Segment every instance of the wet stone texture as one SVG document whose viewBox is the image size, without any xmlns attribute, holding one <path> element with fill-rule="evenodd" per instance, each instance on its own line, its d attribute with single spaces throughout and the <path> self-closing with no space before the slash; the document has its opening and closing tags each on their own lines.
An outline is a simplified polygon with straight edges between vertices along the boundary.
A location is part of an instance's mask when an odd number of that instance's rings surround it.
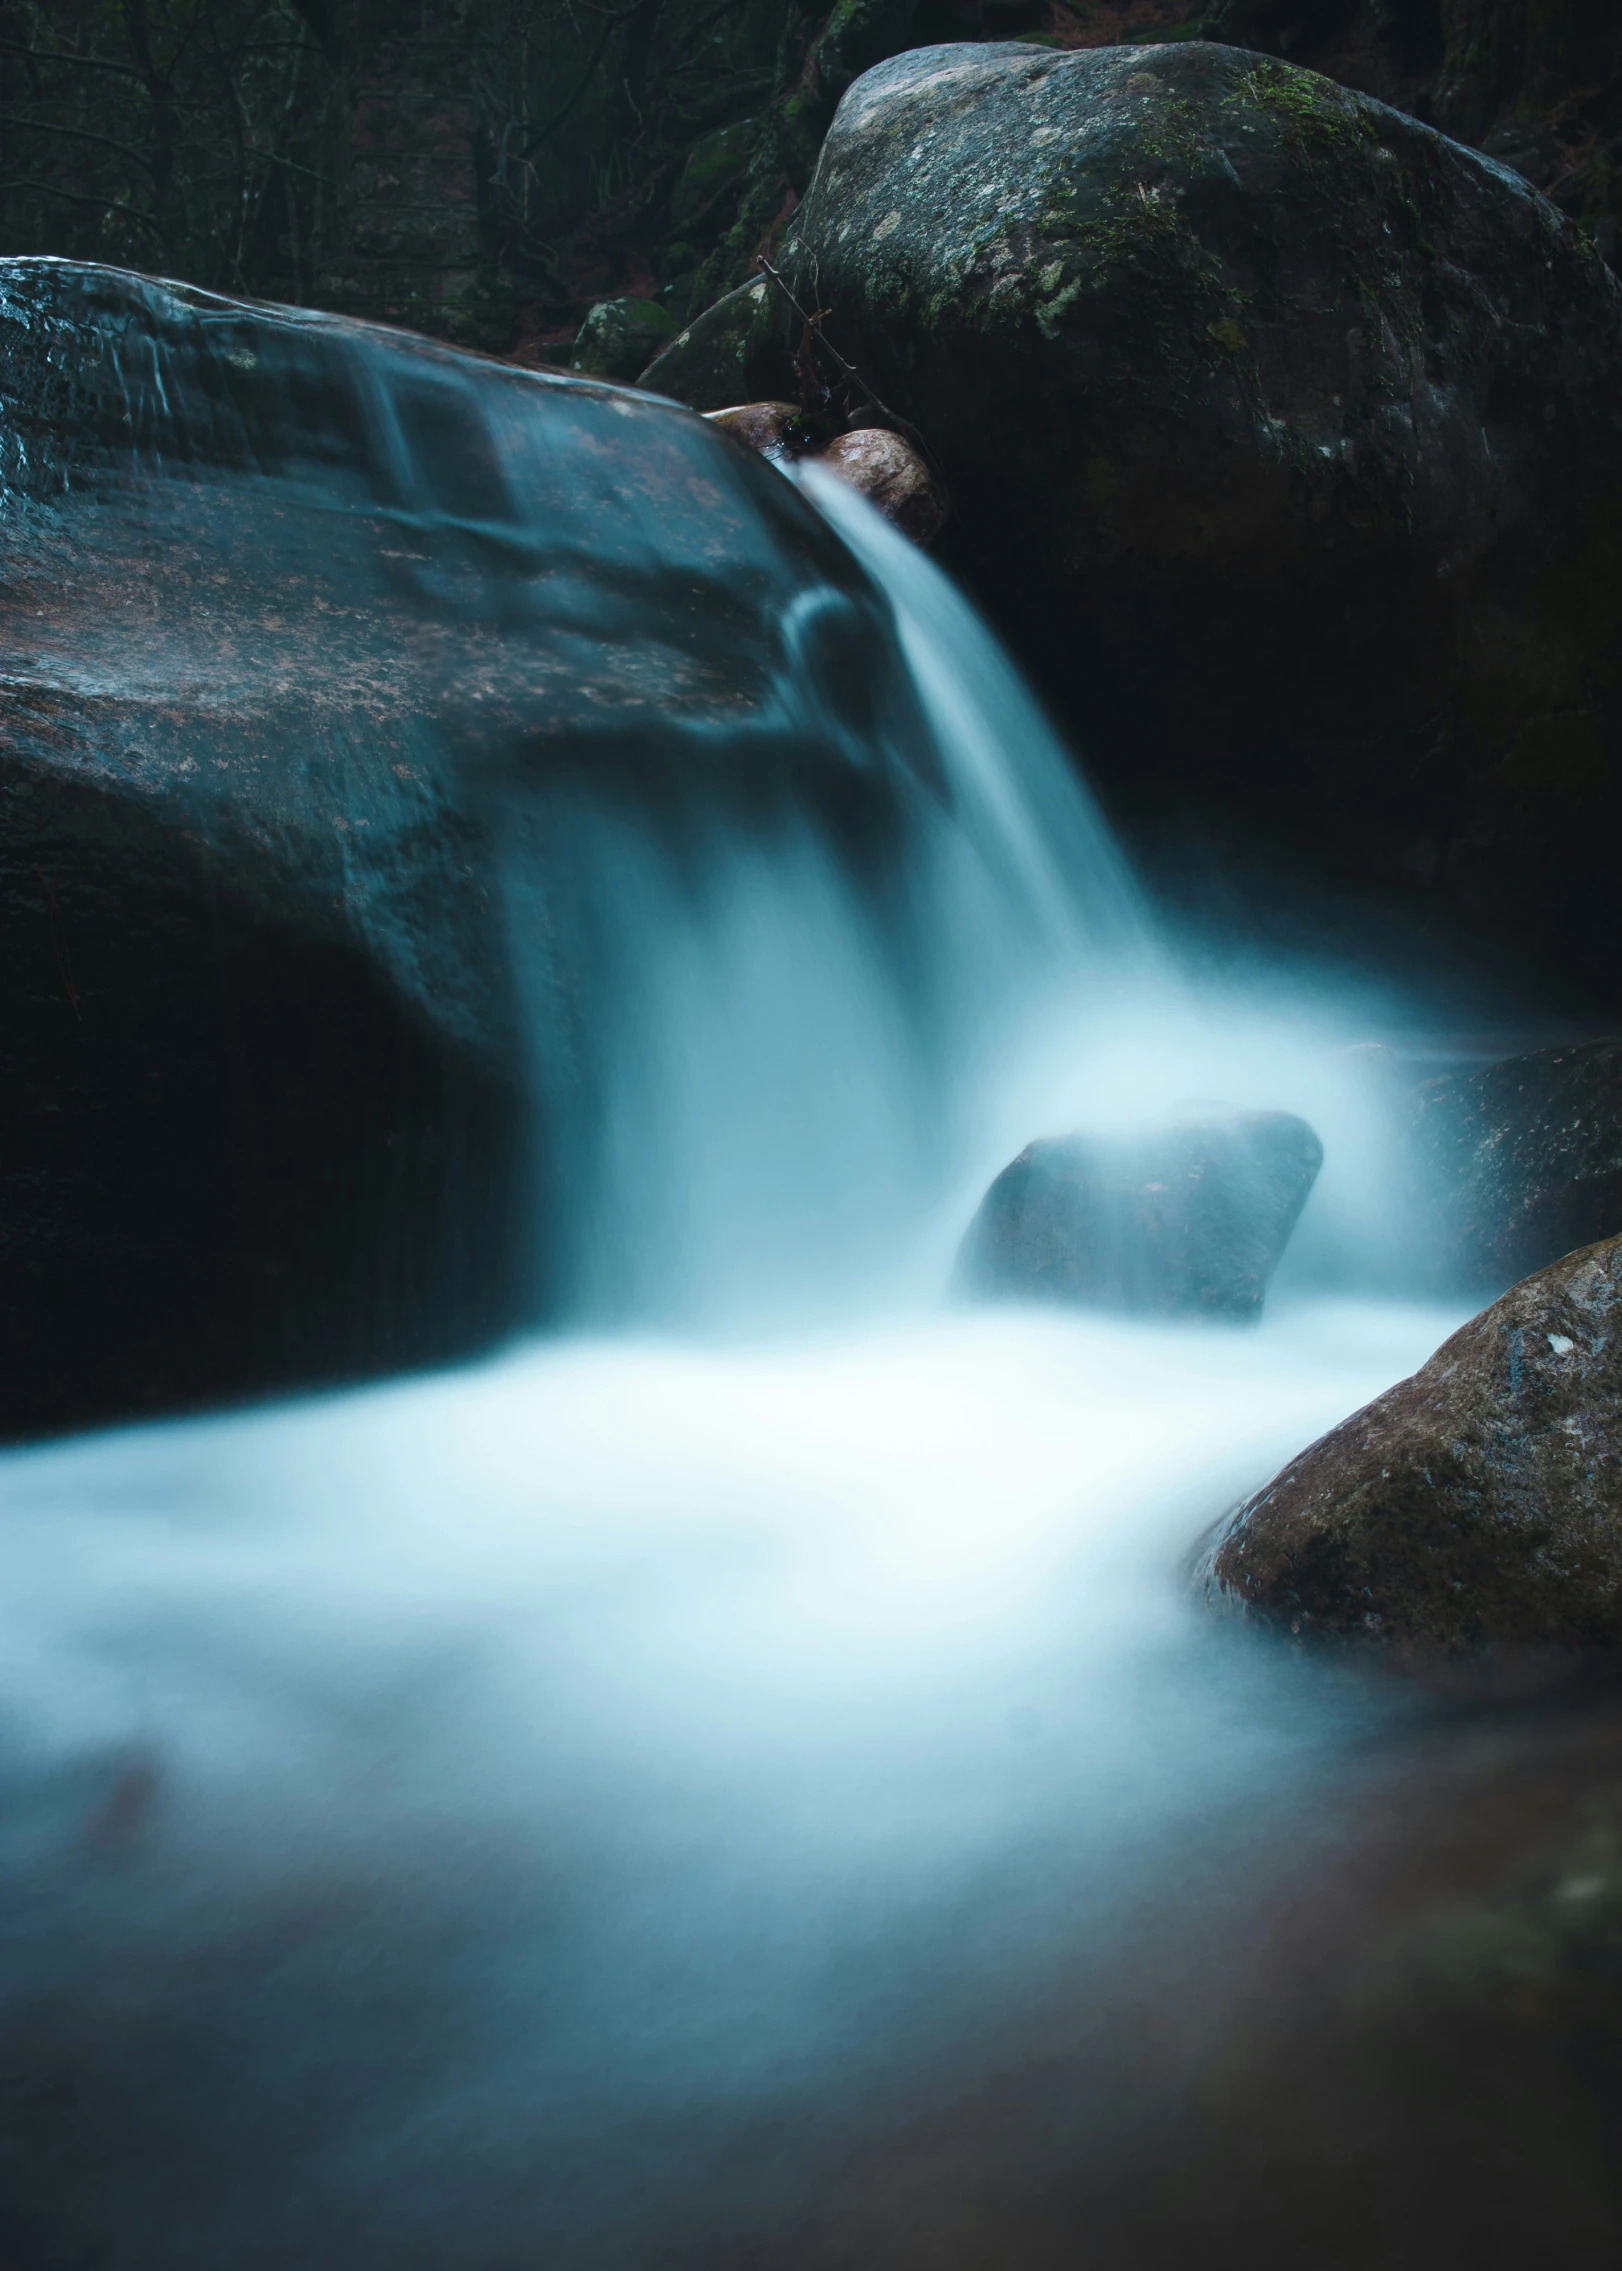
<svg viewBox="0 0 1622 2271">
<path fill-rule="evenodd" d="M 1242 1320 L 1254 1318 L 1322 1163 L 1322 1145 L 1307 1123 L 1286 1112 L 1260 1112 L 1191 1122 L 1147 1135 L 1115 1139 L 1083 1136 L 1033 1142 L 993 1183 L 964 1241 L 957 1274 L 964 1290 L 981 1296 L 1054 1300 L 1147 1315 L 1187 1315 Z"/>
<path fill-rule="evenodd" d="M 1568 1252 L 1622 1232 L 1622 1039 L 1606 1038 L 1557 1046 L 1425 1083 L 1412 1101 L 1410 1123 L 1414 1153 L 1434 1222 L 1439 1270 L 1449 1282 L 1488 1286 L 1521 1277 Z"/>
<path fill-rule="evenodd" d="M 924 48 L 873 69 L 846 93 L 779 265 L 863 382 L 926 437 L 953 493 L 949 558 L 1042 673 L 1129 820 L 1162 836 L 1186 823 L 1358 883 L 1378 882 L 1502 927 L 1506 880 L 1518 890 L 1517 938 L 1549 911 L 1566 969 L 1615 952 L 1606 899 L 1622 736 L 1622 288 L 1585 233 L 1507 169 L 1389 108 L 1280 61 L 1196 41 L 1062 54 L 1013 45 Z M 646 380 L 700 407 L 792 391 L 798 319 L 757 281 L 696 320 Z"/>
<path fill-rule="evenodd" d="M 8 980 L 0 1068 L 0 1431 L 27 1431 L 432 1359 L 478 1345 L 547 1301 L 549 1239 L 592 1108 L 591 879 L 565 824 L 583 798 L 670 814 L 686 800 L 798 801 L 837 830 L 881 829 L 890 788 L 871 762 L 875 720 L 905 747 L 908 692 L 883 603 L 794 488 L 686 412 L 587 382 L 540 377 L 345 320 L 235 303 L 111 270 L 22 260 L 0 264 L 0 883 Z M 535 1016 L 521 1024 L 511 965 L 516 939 Z"/>
<path fill-rule="evenodd" d="M 1311 1446 L 1224 1522 L 1200 1559 L 1195 1580 L 1218 1606 L 1235 1608 L 1294 1637 L 1345 1643 L 1421 1667 L 1483 1652 L 1614 1651 L 1622 1642 L 1622 1241 L 1610 1239 L 1569 1256 L 1521 1283 L 1449 1339 L 1427 1364 Z"/>
</svg>

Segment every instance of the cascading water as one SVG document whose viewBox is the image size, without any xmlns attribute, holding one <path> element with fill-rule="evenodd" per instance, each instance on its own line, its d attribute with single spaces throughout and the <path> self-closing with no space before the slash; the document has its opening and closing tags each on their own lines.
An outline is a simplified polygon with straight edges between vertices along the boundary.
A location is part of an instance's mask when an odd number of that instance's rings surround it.
<svg viewBox="0 0 1622 2271">
<path fill-rule="evenodd" d="M 994 1169 L 982 1101 L 1045 1025 L 1063 1022 L 1072 1039 L 1104 1001 L 1139 1000 L 1160 970 L 1146 918 L 1117 847 L 1036 708 L 969 608 L 911 547 L 837 481 L 811 482 L 812 494 L 896 608 L 901 643 L 927 721 L 931 766 L 907 766 L 904 751 L 874 750 L 899 803 L 892 842 L 865 868 L 801 806 L 742 816 L 720 803 L 678 821 L 570 792 L 543 803 L 545 855 L 539 883 L 521 849 L 507 870 L 512 936 L 521 968 L 541 909 L 558 895 L 563 867 L 583 919 L 599 926 L 592 1018 L 602 1091 L 576 1245 L 575 1313 L 585 1319 L 758 1327 L 861 1312 L 877 1299 L 938 1294 L 966 1187 Z M 547 991 L 532 972 L 523 990 L 535 1001 Z M 541 1086 L 547 1078 L 545 1033 L 538 1040 Z"/>
<path fill-rule="evenodd" d="M 934 763 L 898 768 L 900 823 L 876 846 L 791 795 L 752 811 L 725 796 L 653 815 L 577 776 L 511 822 L 504 899 L 540 1090 L 591 1101 L 570 1179 L 569 1326 L 466 1370 L 239 1416 L 151 1426 L 8 1455 L 0 1623 L 0 1873 L 5 1881 L 4 2244 L 17 2266 L 158 2267 L 806 2265 L 883 2259 L 963 2271 L 990 2259 L 976 2217 L 1156 2133 L 1222 1958 L 1219 1926 L 1281 1842 L 1327 1836 L 1313 1796 L 1406 1707 L 1203 1626 L 1178 1594 L 1178 1558 L 1201 1527 L 1293 1450 L 1430 1352 L 1450 1320 L 1358 1285 L 1354 1263 L 1383 1204 L 1366 1071 L 1344 1056 L 1369 1007 L 1177 975 L 1107 834 L 1006 663 L 938 574 L 837 489 L 815 499 L 893 606 Z M 1259 1330 L 1230 1334 L 945 1304 L 952 1247 L 987 1177 L 1030 1135 L 1125 1121 L 1207 1096 L 1307 1110 L 1330 1154 L 1298 1251 Z M 874 2155 L 1027 2058 L 1048 2070 L 1054 2133 L 979 2131 L 910 2222 L 865 2224 Z M 594 1067 L 570 1088 L 554 1001 L 560 928 L 588 947 Z M 1087 2255 L 1086 2199 L 1017 2255 L 1021 2270 Z M 1145 1962 L 1180 2015 L 1141 2026 Z"/>
</svg>

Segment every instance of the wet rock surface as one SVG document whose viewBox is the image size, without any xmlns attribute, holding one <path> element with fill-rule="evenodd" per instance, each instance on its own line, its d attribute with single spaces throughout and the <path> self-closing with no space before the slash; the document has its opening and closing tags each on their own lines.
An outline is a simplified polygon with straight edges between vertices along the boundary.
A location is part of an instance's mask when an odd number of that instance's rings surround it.
<svg viewBox="0 0 1622 2271">
<path fill-rule="evenodd" d="M 963 1290 L 985 1297 L 1053 1300 L 1147 1315 L 1187 1315 L 1239 1320 L 1254 1318 L 1322 1163 L 1322 1146 L 1308 1123 L 1286 1112 L 1260 1112 L 1196 1120 L 1148 1135 L 1119 1138 L 1080 1136 L 1034 1142 L 994 1181 L 966 1236 L 957 1268 Z"/>
<path fill-rule="evenodd" d="M 1622 1039 L 1605 1038 L 1556 1046 L 1427 1082 L 1412 1099 L 1410 1125 L 1417 1165 L 1435 1213 L 1436 1261 L 1446 1281 L 1484 1286 L 1522 1277 L 1576 1248 L 1622 1232 Z"/>
<path fill-rule="evenodd" d="M 693 794 L 757 798 L 789 776 L 845 814 L 856 753 L 869 766 L 874 716 L 905 698 L 885 611 L 826 527 L 793 489 L 697 420 L 644 397 L 516 371 L 397 333 L 223 300 L 105 269 L 20 260 L 1 264 L 0 802 L 8 983 L 0 1059 L 0 1431 L 50 1428 L 295 1382 L 423 1362 L 485 1341 L 547 1295 L 549 1194 L 534 1199 L 539 1162 L 566 1177 L 567 1128 L 589 1116 L 591 1009 L 574 883 L 583 868 L 557 811 L 581 788 L 664 809 Z M 529 936 L 546 942 L 547 1039 L 519 1027 L 504 905 L 512 857 L 525 867 Z M 808 666 L 789 634 L 807 604 L 838 647 L 839 670 Z M 528 1069 L 542 1039 L 574 1088 L 537 1104 Z"/>
<path fill-rule="evenodd" d="M 1619 812 L 1616 755 L 1622 723 L 1622 430 L 1613 377 L 1622 355 L 1622 289 L 1587 237 L 1507 170 L 1402 115 L 1284 63 L 1196 42 L 1062 54 L 1009 45 L 923 49 L 873 69 L 846 94 L 779 263 L 802 303 L 828 310 L 822 330 L 867 386 L 924 434 L 953 491 L 952 557 L 1083 732 L 1093 763 L 1146 830 L 1196 824 L 1332 873 L 1498 916 L 1501 880 L 1585 879 L 1585 896 L 1561 902 L 1567 966 L 1610 950 L 1596 894 Z M 694 323 L 646 381 L 703 407 L 749 394 L 791 394 L 801 327 L 778 295 L 751 284 Z"/>
<path fill-rule="evenodd" d="M 1579 1251 L 1524 1281 L 1451 1337 L 1426 1365 L 1312 1445 L 1223 1523 L 1197 1564 L 1196 1581 L 1217 1604 L 1238 1608 L 1294 1637 L 1340 1642 L 1420 1666 L 1488 1651 L 1613 1651 L 1622 1640 L 1622 1238 Z"/>
</svg>

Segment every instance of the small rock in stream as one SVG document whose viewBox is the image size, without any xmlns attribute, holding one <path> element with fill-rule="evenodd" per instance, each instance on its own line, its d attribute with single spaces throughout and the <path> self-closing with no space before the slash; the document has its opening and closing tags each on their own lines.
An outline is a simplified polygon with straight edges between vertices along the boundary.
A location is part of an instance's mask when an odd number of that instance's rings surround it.
<svg viewBox="0 0 1622 2271">
<path fill-rule="evenodd" d="M 1116 1138 L 1081 1135 L 1033 1142 L 995 1179 L 970 1227 L 959 1260 L 959 1281 L 972 1293 L 1005 1298 L 1047 1299 L 1145 1314 L 1253 1320 L 1322 1164 L 1322 1144 L 1307 1122 L 1284 1111 L 1208 1116 L 1147 1134 Z"/>
<path fill-rule="evenodd" d="M 868 501 L 918 544 L 928 546 L 940 532 L 946 517 L 945 498 L 921 453 L 899 434 L 885 428 L 859 428 L 835 437 L 817 460 L 867 497 Z"/>
<path fill-rule="evenodd" d="M 762 400 L 704 413 L 708 421 L 777 465 L 810 458 L 856 490 L 913 541 L 926 548 L 939 534 L 946 520 L 946 496 L 921 453 L 901 435 L 884 427 L 860 427 L 841 433 L 818 449 L 813 428 L 803 412 L 787 401 Z"/>
</svg>

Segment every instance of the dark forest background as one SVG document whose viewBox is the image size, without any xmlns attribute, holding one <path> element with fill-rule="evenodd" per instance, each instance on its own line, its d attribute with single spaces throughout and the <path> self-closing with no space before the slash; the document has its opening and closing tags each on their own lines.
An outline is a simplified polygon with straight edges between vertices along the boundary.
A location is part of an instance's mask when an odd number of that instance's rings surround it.
<svg viewBox="0 0 1622 2271">
<path fill-rule="evenodd" d="M 679 320 L 741 279 L 789 221 L 841 92 L 861 70 L 903 48 L 943 39 L 1021 38 L 1070 47 L 1204 35 L 1284 55 L 1393 101 L 1513 164 L 1592 229 L 1613 258 L 1622 203 L 1622 5 L 1613 0 L 1000 0 L 740 0 L 33 0 L 0 7 L 0 253 L 55 253 L 145 269 L 214 289 L 370 315 L 524 360 L 561 360 L 593 303 L 621 295 L 657 303 Z"/>
</svg>

